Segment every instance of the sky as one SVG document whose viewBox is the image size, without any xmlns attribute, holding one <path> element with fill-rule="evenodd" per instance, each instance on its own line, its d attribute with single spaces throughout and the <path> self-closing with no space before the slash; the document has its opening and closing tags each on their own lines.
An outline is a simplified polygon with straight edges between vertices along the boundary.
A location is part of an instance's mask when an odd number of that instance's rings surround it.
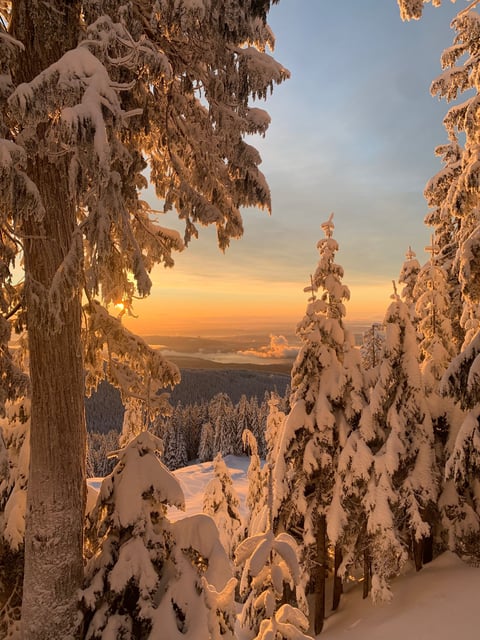
<svg viewBox="0 0 480 640">
<path fill-rule="evenodd" d="M 346 322 L 374 322 L 382 319 L 409 245 L 423 264 L 431 231 L 422 223 L 428 208 L 422 194 L 426 183 L 442 166 L 433 149 L 447 140 L 442 121 L 448 106 L 429 94 L 430 83 L 441 71 L 439 56 L 452 42 L 451 18 L 467 4 L 462 0 L 453 5 L 445 0 L 441 8 L 426 7 L 422 20 L 402 23 L 396 0 L 347 0 L 328 2 L 320 0 L 282 0 L 270 10 L 269 23 L 276 37 L 275 58 L 291 71 L 291 79 L 276 87 L 265 103 L 258 104 L 269 112 L 273 121 L 265 138 L 249 139 L 260 151 L 263 161 L 261 166 L 272 191 L 273 216 L 255 209 L 244 210 L 245 235 L 223 254 L 217 249 L 214 229 L 200 229 L 200 238 L 177 256 L 174 269 L 156 268 L 153 273 L 153 293 L 147 300 L 137 301 L 133 311 L 138 317 L 125 320 L 128 327 L 143 335 L 181 334 L 190 335 L 237 333 L 243 331 L 292 332 L 304 313 L 307 297 L 303 291 L 318 261 L 317 242 L 323 235 L 320 226 L 334 211 L 335 237 L 339 244 L 337 261 L 345 270 L 344 282 L 351 290 Z M 162 224 L 180 229 L 176 220 L 168 213 Z M 149 190 L 146 197 L 155 209 L 160 206 Z"/>
</svg>

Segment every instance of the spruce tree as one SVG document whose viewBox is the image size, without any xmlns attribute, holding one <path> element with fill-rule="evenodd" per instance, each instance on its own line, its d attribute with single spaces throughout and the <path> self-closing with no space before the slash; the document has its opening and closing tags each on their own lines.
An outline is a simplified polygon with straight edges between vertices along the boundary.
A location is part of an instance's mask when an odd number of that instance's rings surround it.
<svg viewBox="0 0 480 640">
<path fill-rule="evenodd" d="M 433 431 L 420 372 L 416 333 L 411 321 L 408 307 L 395 292 L 385 317 L 386 342 L 378 380 L 371 392 L 369 405 L 365 407 L 360 425 L 360 434 L 374 454 L 371 476 L 363 502 L 366 513 L 372 576 L 372 599 L 377 600 L 390 598 L 389 579 L 400 571 L 402 565 L 410 555 L 419 569 L 422 564 L 423 543 L 432 534 L 427 515 L 438 496 L 437 473 L 435 465 Z"/>
<path fill-rule="evenodd" d="M 250 430 L 245 429 L 242 437 L 244 449 L 250 456 L 250 463 L 247 471 L 248 487 L 246 499 L 247 515 L 245 526 L 248 535 L 258 532 L 257 516 L 264 509 L 267 499 L 266 493 L 267 493 L 266 475 L 262 471 L 260 458 L 258 454 L 258 447 L 256 439 Z"/>
<path fill-rule="evenodd" d="M 213 464 L 214 476 L 205 489 L 203 503 L 203 512 L 212 517 L 218 528 L 220 539 L 229 557 L 233 559 L 235 549 L 237 545 L 244 536 L 244 526 L 239 509 L 240 504 L 228 469 L 220 453 L 215 456 Z"/>
<path fill-rule="evenodd" d="M 225 393 L 219 393 L 210 401 L 209 408 L 209 419 L 214 427 L 214 450 L 215 454 L 219 453 L 223 456 L 233 454 L 235 450 L 236 436 L 237 436 L 234 417 L 234 408 L 230 397 Z"/>
<path fill-rule="evenodd" d="M 202 425 L 201 429 L 200 444 L 199 442 L 198 457 L 200 462 L 204 462 L 208 461 L 213 460 L 214 455 L 214 430 L 210 422 L 206 422 Z"/>
<path fill-rule="evenodd" d="M 467 414 L 459 428 L 447 462 L 447 477 L 455 483 L 456 497 L 452 489 L 446 503 L 453 529 L 453 546 L 463 555 L 479 558 L 478 539 L 480 511 L 477 498 L 477 461 L 479 456 L 478 419 L 480 412 L 477 356 L 480 350 L 480 219 L 479 212 L 480 176 L 478 161 L 478 129 L 480 122 L 477 106 L 479 90 L 479 34 L 480 16 L 474 3 L 459 13 L 452 23 L 456 33 L 453 45 L 445 50 L 441 58 L 443 72 L 432 84 L 431 92 L 449 101 L 457 100 L 463 92 L 468 92 L 465 100 L 451 107 L 444 120 L 450 144 L 445 155 L 447 161 L 442 200 L 438 198 L 442 185 L 441 179 L 434 178 L 432 186 L 432 205 L 441 207 L 441 217 L 454 227 L 452 246 L 456 247 L 451 270 L 457 274 L 462 305 L 460 323 L 464 333 L 460 352 L 452 361 L 444 376 L 443 391 L 456 400 Z M 451 298 L 458 302 L 458 294 Z M 458 292 L 458 286 L 453 291 Z"/>
<path fill-rule="evenodd" d="M 298 538 L 302 549 L 302 565 L 307 594 L 312 596 L 311 619 L 314 632 L 320 633 L 325 615 L 325 585 L 329 558 L 328 553 L 327 518 L 331 504 L 339 455 L 351 430 L 356 423 L 364 402 L 359 353 L 343 323 L 345 312 L 344 301 L 349 299 L 349 290 L 342 282 L 343 268 L 334 261 L 339 246 L 333 236 L 333 213 L 329 220 L 321 226 L 326 236 L 317 243 L 320 259 L 307 291 L 311 294 L 304 317 L 297 327 L 297 334 L 303 343 L 293 366 L 291 380 L 291 410 L 283 423 L 274 473 L 274 513 L 277 529 L 287 531 Z"/>
<path fill-rule="evenodd" d="M 409 309 L 411 320 L 416 325 L 416 312 L 415 308 L 416 300 L 414 294 L 414 290 L 418 275 L 421 269 L 421 267 L 416 257 L 416 253 L 409 247 L 405 257 L 406 259 L 402 266 L 398 280 L 399 283 L 404 285 L 400 295 L 402 299 L 407 305 Z"/>
</svg>

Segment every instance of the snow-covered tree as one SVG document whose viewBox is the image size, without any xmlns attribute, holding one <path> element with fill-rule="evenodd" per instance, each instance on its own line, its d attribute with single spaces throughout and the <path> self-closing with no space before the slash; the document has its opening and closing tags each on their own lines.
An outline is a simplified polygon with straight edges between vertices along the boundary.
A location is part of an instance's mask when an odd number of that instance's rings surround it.
<svg viewBox="0 0 480 640">
<path fill-rule="evenodd" d="M 130 441 L 145 430 L 147 426 L 146 421 L 145 409 L 139 401 L 131 398 L 126 402 L 122 428 L 122 432 L 119 439 L 119 443 L 121 447 L 125 447 Z"/>
<path fill-rule="evenodd" d="M 219 452 L 215 458 L 213 464 L 214 476 L 205 489 L 203 501 L 203 512 L 212 517 L 218 529 L 221 541 L 229 557 L 233 559 L 235 548 L 244 536 L 244 527 L 239 509 L 239 498 L 235 491 L 230 474 L 222 456 Z"/>
<path fill-rule="evenodd" d="M 28 482 L 30 407 L 30 400 L 26 397 L 6 402 L 4 417 L 0 418 L 0 634 L 2 638 L 15 640 L 20 638 L 20 613 L 22 597 L 26 500 L 26 494 Z"/>
<path fill-rule="evenodd" d="M 405 255 L 406 259 L 403 264 L 399 275 L 398 282 L 404 285 L 401 291 L 401 298 L 408 306 L 412 322 L 416 322 L 416 314 L 415 307 L 416 301 L 414 295 L 414 290 L 417 278 L 421 268 L 420 264 L 416 258 L 416 254 L 410 247 Z"/>
<path fill-rule="evenodd" d="M 375 371 L 381 362 L 385 337 L 381 323 L 373 323 L 369 329 L 364 332 L 362 343 L 360 350 L 362 362 L 362 366 L 365 371 Z"/>
<path fill-rule="evenodd" d="M 180 236 L 162 227 L 157 216 L 141 198 L 146 169 L 165 210 L 176 209 L 185 224 L 185 242 L 197 235 L 199 225 L 214 224 L 221 249 L 242 233 L 241 206 L 270 207 L 270 196 L 257 151 L 243 140 L 246 134 L 265 133 L 270 119 L 264 110 L 250 105 L 289 75 L 264 49 L 275 44 L 266 20 L 271 0 L 230 1 L 226 3 L 134 0 L 128 4 L 99 0 L 60 1 L 8 0 L 0 4 L 0 142 L 1 148 L 0 207 L 2 284 L 9 281 L 16 254 L 23 252 L 25 273 L 24 300 L 29 337 L 32 393 L 31 474 L 26 538 L 25 585 L 22 618 L 25 638 L 67 637 L 75 626 L 76 610 L 75 595 L 83 576 L 82 537 L 85 488 L 84 364 L 81 356 L 82 288 L 89 322 L 97 316 L 96 299 L 130 307 L 133 295 L 147 296 L 151 288 L 149 273 L 155 263 L 172 264 L 172 252 L 184 246 Z M 96 352 L 98 317 L 93 320 L 95 335 L 88 348 Z M 167 385 L 173 379 L 160 368 L 156 378 Z M 39 535 L 45 544 L 35 544 Z"/>
<path fill-rule="evenodd" d="M 172 416 L 167 419 L 161 435 L 162 440 L 164 444 L 164 448 L 163 461 L 170 471 L 186 466 L 188 461 L 185 436 L 183 428 L 183 420 L 184 414 L 182 406 L 180 402 L 175 409 Z"/>
<path fill-rule="evenodd" d="M 272 530 L 268 529 L 265 533 L 260 533 L 247 538 L 238 546 L 235 555 L 235 563 L 243 568 L 240 586 L 240 594 L 245 598 L 240 619 L 240 626 L 243 636 L 248 640 L 311 640 L 311 636 L 304 635 L 310 625 L 305 614 L 306 608 L 306 601 L 301 584 L 298 546 L 293 538 L 284 532 L 275 536 Z M 299 607 L 284 603 L 286 588 L 295 595 Z"/>
<path fill-rule="evenodd" d="M 210 401 L 209 408 L 209 418 L 214 428 L 214 453 L 219 453 L 223 456 L 231 454 L 234 454 L 237 436 L 233 404 L 229 396 L 225 393 L 219 393 Z"/>
<path fill-rule="evenodd" d="M 207 406 L 204 402 L 199 404 L 195 402 L 194 404 L 189 404 L 185 406 L 183 416 L 183 432 L 185 437 L 187 452 L 187 459 L 192 460 L 197 458 L 200 445 L 200 442 L 202 426 L 207 418 Z"/>
<path fill-rule="evenodd" d="M 266 422 L 265 436 L 267 453 L 266 451 L 266 462 L 273 468 L 276 460 L 279 438 L 282 426 L 285 419 L 285 412 L 280 409 L 280 399 L 277 393 L 272 392 L 267 404 L 268 408 L 268 412 Z"/>
<path fill-rule="evenodd" d="M 366 514 L 372 572 L 372 598 L 376 600 L 390 598 L 389 579 L 398 572 L 410 553 L 419 569 L 422 562 L 422 544 L 431 534 L 427 515 L 430 507 L 435 503 L 438 494 L 437 471 L 435 465 L 433 431 L 420 372 L 416 333 L 411 321 L 408 307 L 395 292 L 385 317 L 386 342 L 378 380 L 371 392 L 369 405 L 364 409 L 360 425 L 360 434 L 364 442 L 368 443 L 374 455 L 372 473 L 363 502 Z"/>
<path fill-rule="evenodd" d="M 198 457 L 201 462 L 205 462 L 213 459 L 215 454 L 214 451 L 214 430 L 210 422 L 205 422 L 202 426 L 201 431 L 200 442 L 198 452 Z"/>
<path fill-rule="evenodd" d="M 108 475 L 112 472 L 115 465 L 115 458 L 108 455 L 112 452 L 118 450 L 119 446 L 119 433 L 113 429 L 104 433 L 91 432 L 87 433 L 87 439 L 88 443 L 87 450 L 87 477 L 98 477 L 102 478 Z"/>
<path fill-rule="evenodd" d="M 480 85 L 480 47 L 479 43 L 480 15 L 474 2 L 460 12 L 451 24 L 456 32 L 453 45 L 445 50 L 441 59 L 443 72 L 432 84 L 431 92 L 449 101 L 457 100 L 463 92 L 468 92 L 465 99 L 450 108 L 444 120 L 450 143 L 436 150 L 444 157 L 445 168 L 428 184 L 426 193 L 430 198 L 429 204 L 436 207 L 434 221 L 438 227 L 442 223 L 447 232 L 451 228 L 449 245 L 455 251 L 453 256 L 448 256 L 451 262 L 450 272 L 459 282 L 451 284 L 451 299 L 457 312 L 461 310 L 460 321 L 463 337 L 460 353 L 452 360 L 444 376 L 443 391 L 455 400 L 467 414 L 449 450 L 450 456 L 447 462 L 447 477 L 456 483 L 442 502 L 452 525 L 450 544 L 464 555 L 479 557 L 477 540 L 479 527 L 478 482 L 475 462 L 478 456 L 478 417 L 480 413 L 477 358 L 480 330 L 480 166 L 478 160 L 478 134 L 480 121 L 477 107 Z"/>
<path fill-rule="evenodd" d="M 245 429 L 242 437 L 244 448 L 250 455 L 250 463 L 247 471 L 248 489 L 246 499 L 246 506 L 248 510 L 248 514 L 245 526 L 249 536 L 259 531 L 256 526 L 256 518 L 259 513 L 265 506 L 267 489 L 266 476 L 262 471 L 260 458 L 258 454 L 258 447 L 256 439 L 250 430 Z"/>
<path fill-rule="evenodd" d="M 459 13 L 452 23 L 456 33 L 453 45 L 444 51 L 441 60 L 443 72 L 432 84 L 432 93 L 449 101 L 457 99 L 464 91 L 471 91 L 470 95 L 462 102 L 451 107 L 444 120 L 449 139 L 454 143 L 464 140 L 459 166 L 446 194 L 445 205 L 455 220 L 458 247 L 455 259 L 464 305 L 462 324 L 465 330 L 465 344 L 469 343 L 479 328 L 480 281 L 480 218 L 479 214 L 480 172 L 478 161 L 478 131 L 480 122 L 476 107 L 480 86 L 479 73 L 480 63 L 478 35 L 480 28 L 480 14 L 471 7 Z"/>
<path fill-rule="evenodd" d="M 325 615 L 325 589 L 326 571 L 329 561 L 327 553 L 327 516 L 331 503 L 338 457 L 352 428 L 356 424 L 364 402 L 363 385 L 359 352 L 354 348 L 353 339 L 343 325 L 345 313 L 344 301 L 349 298 L 349 289 L 342 284 L 343 270 L 334 260 L 338 245 L 332 236 L 334 226 L 331 218 L 321 226 L 326 236 L 317 243 L 320 258 L 310 286 L 306 288 L 311 294 L 303 320 L 297 325 L 297 334 L 303 343 L 292 369 L 291 409 L 282 426 L 274 474 L 274 514 L 278 527 L 300 537 L 303 557 L 302 562 L 307 594 L 312 594 L 311 614 L 315 633 L 320 632 Z"/>
<path fill-rule="evenodd" d="M 450 522 L 450 546 L 462 556 L 472 559 L 478 563 L 480 556 L 479 534 L 480 533 L 480 404 L 478 400 L 480 396 L 480 332 L 471 342 L 452 362 L 446 372 L 443 381 L 443 391 L 458 401 L 465 412 L 465 417 L 452 444 L 449 457 L 446 464 L 446 477 L 455 483 L 455 489 L 447 486 L 449 493 L 444 497 L 442 505 Z"/>
<path fill-rule="evenodd" d="M 441 145 L 435 149 L 435 153 L 442 158 L 444 166 L 426 185 L 424 194 L 428 204 L 431 208 L 425 218 L 425 223 L 432 228 L 434 232 L 435 244 L 437 248 L 436 263 L 444 272 L 447 282 L 449 301 L 449 306 L 446 312 L 451 324 L 453 345 L 457 353 L 460 349 L 464 341 L 465 331 L 461 324 L 462 310 L 463 305 L 456 257 L 458 249 L 458 237 L 457 232 L 458 220 L 454 214 L 449 202 L 455 191 L 455 186 L 461 172 L 463 152 L 457 140 L 451 140 L 447 144 Z"/>
<path fill-rule="evenodd" d="M 397 0 L 400 11 L 401 18 L 404 20 L 418 19 L 422 16 L 424 5 L 430 3 L 434 6 L 440 6 L 443 0 Z M 455 2 L 455 0 L 451 0 L 451 2 Z"/>
<path fill-rule="evenodd" d="M 233 585 L 228 560 L 221 546 L 214 526 L 208 518 L 196 516 L 171 524 L 166 516 L 166 506 L 184 507 L 184 497 L 178 482 L 157 457 L 156 452 L 162 449 L 162 441 L 145 431 L 131 441 L 126 448 L 118 452 L 118 462 L 112 474 L 103 481 L 95 508 L 90 514 L 89 559 L 86 572 L 87 584 L 82 593 L 86 639 L 107 638 L 139 640 L 154 637 L 167 637 L 172 640 L 188 637 L 197 640 L 203 640 L 207 629 L 212 638 L 233 638 Z"/>
</svg>

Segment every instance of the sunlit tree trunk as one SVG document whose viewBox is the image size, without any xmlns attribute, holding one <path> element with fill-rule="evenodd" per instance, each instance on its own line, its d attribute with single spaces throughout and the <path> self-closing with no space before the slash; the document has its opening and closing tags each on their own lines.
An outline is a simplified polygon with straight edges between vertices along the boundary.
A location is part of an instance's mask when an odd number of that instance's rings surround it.
<svg viewBox="0 0 480 640">
<path fill-rule="evenodd" d="M 338 574 L 341 564 L 343 560 L 343 556 L 341 546 L 337 544 L 334 551 L 334 578 L 333 589 L 332 610 L 335 611 L 338 607 L 340 603 L 341 596 L 343 592 L 343 583 L 341 578 Z"/>
<path fill-rule="evenodd" d="M 39 189 L 45 210 L 42 223 L 35 220 L 35 211 L 24 222 L 24 254 L 26 285 L 27 316 L 32 394 L 31 423 L 31 454 L 27 506 L 25 553 L 24 597 L 22 608 L 22 640 L 47 640 L 72 638 L 76 634 L 77 592 L 83 580 L 82 548 L 83 544 L 83 519 L 85 495 L 85 449 L 84 390 L 81 339 L 81 300 L 78 292 L 61 303 L 59 322 L 52 326 L 45 305 L 54 275 L 60 267 L 71 246 L 75 225 L 75 206 L 68 194 L 68 157 L 52 159 L 33 150 L 28 159 L 27 172 Z M 15 72 L 15 83 L 28 82 L 77 43 L 80 12 L 79 2 L 16 0 L 11 27 L 12 34 L 26 46 Z M 41 149 L 42 130 L 36 130 Z"/>
</svg>

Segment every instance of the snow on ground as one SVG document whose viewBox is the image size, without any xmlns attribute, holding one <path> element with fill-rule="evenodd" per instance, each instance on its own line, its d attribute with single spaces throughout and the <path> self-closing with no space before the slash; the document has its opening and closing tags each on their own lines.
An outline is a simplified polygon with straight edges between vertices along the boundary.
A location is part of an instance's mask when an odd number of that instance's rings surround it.
<svg viewBox="0 0 480 640">
<path fill-rule="evenodd" d="M 174 471 L 174 474 L 179 481 L 184 492 L 185 497 L 186 511 L 184 513 L 174 508 L 169 509 L 168 513 L 170 520 L 174 521 L 187 515 L 191 515 L 202 513 L 204 491 L 207 484 L 213 477 L 213 461 L 191 465 Z M 240 501 L 240 510 L 243 515 L 245 512 L 245 499 L 248 487 L 247 476 L 247 470 L 250 461 L 248 457 L 241 457 L 229 455 L 224 458 Z"/>
<path fill-rule="evenodd" d="M 393 585 L 394 598 L 389 604 L 373 605 L 370 600 L 362 600 L 361 588 L 356 588 L 343 597 L 339 610 L 327 619 L 324 632 L 319 636 L 324 640 L 476 640 L 480 637 L 480 608 L 479 604 L 480 582 L 480 569 L 468 566 L 453 554 L 447 552 L 425 567 L 417 574 L 413 571 L 397 579 Z"/>
<path fill-rule="evenodd" d="M 382 605 L 373 605 L 370 600 L 362 600 L 361 588 L 355 587 L 343 596 L 339 610 L 326 620 L 324 631 L 317 637 L 321 640 L 478 640 L 480 636 L 480 569 L 468 566 L 451 553 L 446 553 L 424 567 L 418 574 L 412 571 L 394 581 L 393 588 L 394 597 L 391 603 Z M 173 521 L 188 515 L 201 513 L 205 486 L 213 476 L 213 462 L 208 462 L 188 466 L 174 472 L 184 491 L 186 503 L 185 514 L 174 508 L 169 509 L 169 518 Z M 231 474 L 243 511 L 247 487 L 246 474 L 249 462 L 247 457 L 226 456 L 225 460 Z M 99 479 L 93 479 L 88 483 L 99 489 Z"/>
</svg>

